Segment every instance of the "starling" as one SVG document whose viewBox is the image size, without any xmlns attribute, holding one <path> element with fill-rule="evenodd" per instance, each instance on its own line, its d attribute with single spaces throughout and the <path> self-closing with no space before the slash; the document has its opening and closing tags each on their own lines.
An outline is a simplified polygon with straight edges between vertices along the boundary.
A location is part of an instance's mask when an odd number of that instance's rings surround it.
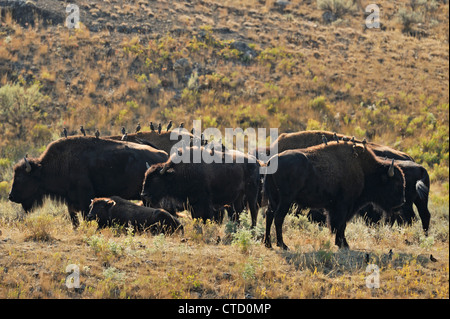
<svg viewBox="0 0 450 319">
<path fill-rule="evenodd" d="M 125 135 L 126 131 L 125 127 L 122 127 L 122 131 L 121 129 L 122 135 Z"/>
<path fill-rule="evenodd" d="M 430 260 L 433 262 L 437 262 L 438 261 L 431 253 L 430 255 Z"/>
<path fill-rule="evenodd" d="M 98 129 L 96 129 L 95 133 L 95 137 L 98 139 L 100 135 L 100 133 Z"/>
<path fill-rule="evenodd" d="M 168 132 L 172 126 L 172 120 L 170 120 L 168 126 L 167 125 L 167 130 L 166 131 Z"/>
<path fill-rule="evenodd" d="M 179 128 L 184 128 L 184 123 L 182 123 L 184 122 L 180 123 Z"/>
<path fill-rule="evenodd" d="M 135 133 L 138 133 L 141 129 L 140 123 L 138 123 L 135 130 Z"/>
<path fill-rule="evenodd" d="M 208 142 L 205 138 L 203 132 L 201 135 L 201 145 L 205 145 L 205 147 L 208 143 Z"/>
<path fill-rule="evenodd" d="M 150 130 L 152 131 L 156 131 L 155 130 L 154 126 L 152 122 L 150 122 L 150 126 L 149 124 L 150 128 Z"/>
<path fill-rule="evenodd" d="M 354 135 L 353 137 L 352 135 L 351 142 L 354 144 L 356 144 L 355 139 Z"/>
<path fill-rule="evenodd" d="M 329 144 L 328 143 L 328 141 L 324 134 L 322 134 L 322 140 L 325 145 Z"/>
<path fill-rule="evenodd" d="M 161 131 L 162 127 L 160 122 L 158 125 L 158 134 L 161 134 Z"/>
<path fill-rule="evenodd" d="M 333 139 L 338 143 L 339 143 L 339 139 L 335 131 L 333 134 Z"/>
<path fill-rule="evenodd" d="M 127 133 L 125 132 L 122 137 L 121 140 L 123 141 L 127 141 Z"/>
<path fill-rule="evenodd" d="M 63 134 L 66 139 L 68 135 L 68 134 L 67 130 L 64 126 L 63 130 Z"/>
<path fill-rule="evenodd" d="M 86 133 L 82 125 L 80 126 L 80 130 L 84 137 L 85 135 L 86 137 Z"/>
</svg>

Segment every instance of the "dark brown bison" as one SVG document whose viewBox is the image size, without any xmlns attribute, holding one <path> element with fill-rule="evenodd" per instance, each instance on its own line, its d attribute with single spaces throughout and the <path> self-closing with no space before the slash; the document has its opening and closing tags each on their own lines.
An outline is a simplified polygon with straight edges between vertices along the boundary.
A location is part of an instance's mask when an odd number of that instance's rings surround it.
<svg viewBox="0 0 450 319">
<path fill-rule="evenodd" d="M 338 139 L 340 143 L 348 143 L 353 144 L 350 137 L 349 138 L 344 135 L 326 131 L 314 131 L 304 131 L 289 133 L 282 133 L 277 140 L 272 143 L 271 148 L 278 147 L 278 152 L 280 153 L 286 150 L 293 149 L 302 149 L 317 145 L 324 144 L 324 137 L 327 142 L 332 142 Z M 386 146 L 371 142 L 366 142 L 365 146 L 371 149 L 377 156 L 386 157 L 390 159 L 403 160 L 407 160 L 414 161 L 409 155 L 405 153 Z M 354 139 L 354 143 L 362 143 L 362 141 Z"/>
<path fill-rule="evenodd" d="M 113 196 L 109 198 L 97 198 L 92 200 L 89 212 L 87 216 L 87 220 L 97 220 L 99 228 L 109 227 L 114 225 L 129 226 L 133 227 L 135 231 L 145 231 L 149 230 L 152 234 L 163 233 L 173 233 L 175 230 L 183 228 L 178 219 L 171 215 L 166 210 L 142 206 L 137 205 L 129 201 L 117 196 Z"/>
<path fill-rule="evenodd" d="M 152 146 L 159 149 L 164 151 L 169 155 L 173 146 L 179 142 L 183 137 L 187 142 L 187 147 L 191 144 L 187 141 L 192 141 L 193 135 L 186 130 L 179 130 L 180 134 L 179 136 L 175 136 L 175 139 L 171 139 L 172 132 L 175 132 L 172 134 L 176 135 L 175 129 L 174 131 L 165 132 L 161 132 L 161 134 L 155 131 L 150 131 L 134 133 L 127 134 L 127 141 L 130 142 L 142 144 L 143 142 L 148 143 Z M 121 140 L 123 135 L 117 135 L 113 136 L 104 137 L 113 140 Z"/>
<path fill-rule="evenodd" d="M 117 195 L 127 199 L 139 199 L 147 163 L 150 165 L 166 161 L 168 157 L 167 153 L 148 146 L 91 137 L 76 136 L 57 140 L 49 144 L 44 152 L 37 158 L 23 159 L 14 166 L 14 178 L 11 190 L 9 194 L 9 200 L 21 204 L 26 212 L 30 211 L 33 207 L 41 205 L 45 196 L 65 202 L 68 206 L 69 213 L 75 228 L 78 224 L 77 211 L 81 211 L 84 218 L 88 212 L 91 198 Z"/>
<path fill-rule="evenodd" d="M 155 207 L 161 206 L 161 201 L 168 198 L 178 203 L 188 203 L 191 207 L 192 218 L 200 218 L 205 221 L 214 217 L 214 211 L 220 210 L 226 205 L 231 205 L 238 215 L 247 203 L 251 213 L 252 225 L 256 225 L 257 213 L 257 202 L 260 178 L 259 171 L 260 166 L 256 159 L 242 153 L 230 151 L 225 152 L 215 151 L 216 162 L 206 161 L 202 154 L 210 154 L 208 150 L 202 147 L 189 147 L 182 152 L 189 157 L 180 163 L 177 159 L 177 154 L 173 154 L 167 162 L 153 165 L 146 171 L 141 197 Z M 201 158 L 196 158 L 195 154 L 199 154 Z"/>
<path fill-rule="evenodd" d="M 400 168 L 395 163 L 388 164 L 378 159 L 372 151 L 359 144 L 355 145 L 344 143 L 328 142 L 328 145 L 319 145 L 305 149 L 284 151 L 278 155 L 278 170 L 273 174 L 265 176 L 264 189 L 269 202 L 266 218 L 266 226 L 265 245 L 271 248 L 270 228 L 274 218 L 277 236 L 277 245 L 287 250 L 282 235 L 282 225 L 291 205 L 295 203 L 301 208 L 307 207 L 314 208 L 325 208 L 328 212 L 328 222 L 332 232 L 336 234 L 335 244 L 340 247 L 349 247 L 345 237 L 345 230 L 346 224 L 360 208 L 368 203 L 372 203 L 386 210 L 390 210 L 401 206 L 405 200 L 404 190 L 405 178 Z M 271 165 L 272 157 L 267 164 Z"/>
<path fill-rule="evenodd" d="M 367 142 L 365 146 L 370 148 L 378 157 L 398 160 L 397 163 L 404 173 L 406 182 L 406 191 L 405 189 L 406 203 L 399 210 L 391 212 L 384 212 L 386 216 L 386 220 L 392 224 L 395 221 L 410 224 L 415 215 L 411 205 L 414 203 L 418 209 L 424 231 L 427 232 L 429 227 L 430 215 L 427 207 L 428 197 L 428 193 L 430 185 L 428 174 L 425 168 L 413 161 L 412 157 L 405 153 L 380 144 Z M 276 142 L 280 152 L 290 149 L 298 149 L 305 148 L 316 145 L 324 144 L 324 137 L 328 141 L 332 142 L 338 139 L 339 143 L 348 143 L 353 144 L 350 137 L 346 142 L 344 135 L 326 131 L 303 131 L 292 133 L 283 133 L 270 147 L 274 147 Z M 359 213 L 365 216 L 368 220 L 375 221 L 381 219 L 380 211 L 369 204 L 363 209 Z M 312 220 L 323 221 L 324 216 L 320 216 L 322 212 L 315 210 L 311 210 L 309 216 Z M 355 139 L 354 143 L 363 143 Z"/>
</svg>

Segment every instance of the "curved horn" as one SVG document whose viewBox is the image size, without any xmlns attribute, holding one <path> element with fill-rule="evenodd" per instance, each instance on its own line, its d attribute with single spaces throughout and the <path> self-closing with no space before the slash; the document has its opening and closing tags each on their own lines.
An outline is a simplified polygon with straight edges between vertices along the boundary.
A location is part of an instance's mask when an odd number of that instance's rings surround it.
<svg viewBox="0 0 450 319">
<path fill-rule="evenodd" d="M 393 159 L 388 170 L 388 175 L 389 177 L 393 177 L 394 175 L 394 159 Z"/>
<path fill-rule="evenodd" d="M 27 161 L 27 156 L 28 155 L 24 156 L 24 160 L 26 165 L 26 172 L 29 173 L 30 173 L 32 169 L 30 164 L 28 160 Z"/>
<path fill-rule="evenodd" d="M 166 163 L 160 171 L 160 174 L 163 175 L 166 171 L 167 170 L 169 165 L 167 164 Z"/>
</svg>

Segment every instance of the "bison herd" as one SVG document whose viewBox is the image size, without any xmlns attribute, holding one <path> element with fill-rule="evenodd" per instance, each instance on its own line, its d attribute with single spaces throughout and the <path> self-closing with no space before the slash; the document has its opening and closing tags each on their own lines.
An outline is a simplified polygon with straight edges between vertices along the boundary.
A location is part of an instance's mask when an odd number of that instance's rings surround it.
<svg viewBox="0 0 450 319">
<path fill-rule="evenodd" d="M 49 144 L 44 152 L 37 158 L 24 157 L 14 167 L 14 179 L 8 200 L 21 204 L 26 213 L 41 205 L 46 197 L 66 203 L 74 227 L 78 227 L 77 211 L 87 220 L 97 220 L 99 227 L 106 227 L 114 224 L 129 225 L 138 231 L 172 232 L 182 228 L 176 213 L 189 207 L 193 218 L 221 221 L 225 208 L 233 219 L 238 220 L 238 215 L 246 208 L 251 212 L 252 226 L 256 225 L 258 209 L 267 205 L 265 245 L 271 247 L 270 229 L 274 221 L 277 245 L 287 250 L 282 234 L 283 220 L 294 203 L 300 208 L 310 208 L 311 219 L 325 219 L 335 236 L 335 244 L 342 248 L 348 247 L 345 235 L 346 224 L 355 214 L 364 214 L 376 220 L 381 209 L 388 220 L 411 224 L 414 217 L 413 204 L 417 207 L 424 231 L 428 232 L 430 216 L 427 206 L 430 183 L 427 171 L 407 154 L 389 147 L 327 131 L 305 131 L 281 134 L 270 147 L 254 151 L 252 155 L 222 148 L 213 155 L 226 160 L 221 162 L 191 161 L 176 161 L 176 157 L 185 152 L 190 156 L 197 150 L 205 151 L 208 146 L 190 144 L 170 154 L 172 147 L 185 135 L 192 143 L 197 135 L 180 132 L 178 141 L 170 139 L 171 131 L 157 131 L 142 132 L 138 131 L 124 136 L 66 136 Z M 275 160 L 278 167 L 273 174 L 261 174 L 261 167 L 274 165 Z M 279 151 L 264 163 L 261 155 L 273 154 L 273 150 Z M 129 200 L 143 200 L 142 207 Z"/>
</svg>

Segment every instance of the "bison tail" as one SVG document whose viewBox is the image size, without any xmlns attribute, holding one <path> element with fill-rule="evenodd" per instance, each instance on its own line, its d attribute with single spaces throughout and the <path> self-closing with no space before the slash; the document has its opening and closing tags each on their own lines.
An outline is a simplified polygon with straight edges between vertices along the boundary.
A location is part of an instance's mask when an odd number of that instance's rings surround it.
<svg viewBox="0 0 450 319">
<path fill-rule="evenodd" d="M 421 180 L 419 180 L 416 184 L 416 191 L 419 196 L 419 197 L 421 200 L 425 200 L 428 199 L 429 191 L 429 189 L 427 185 Z"/>
<path fill-rule="evenodd" d="M 427 200 L 429 195 L 430 181 L 428 173 L 426 169 L 424 168 L 422 168 L 422 178 L 416 184 L 416 191 L 419 196 L 420 199 L 423 200 Z"/>
</svg>

